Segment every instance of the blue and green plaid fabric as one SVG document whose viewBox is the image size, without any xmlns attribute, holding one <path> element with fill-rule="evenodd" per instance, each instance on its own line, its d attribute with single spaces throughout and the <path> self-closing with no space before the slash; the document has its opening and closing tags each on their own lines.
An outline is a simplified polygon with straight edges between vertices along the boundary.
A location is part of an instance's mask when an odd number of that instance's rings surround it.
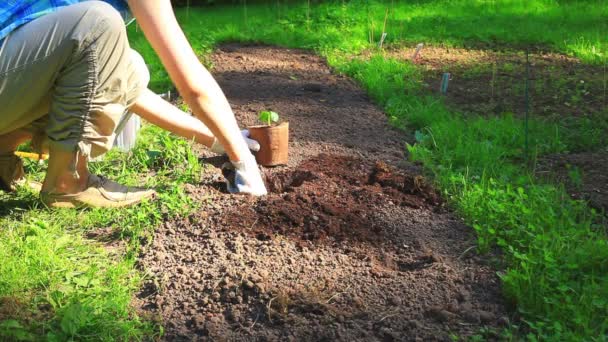
<svg viewBox="0 0 608 342">
<path fill-rule="evenodd" d="M 11 32 L 20 26 L 29 22 L 46 14 L 52 13 L 62 7 L 90 0 L 5 0 L 0 2 L 0 42 Z M 102 0 L 111 5 L 119 11 L 127 24 L 132 18 L 126 0 Z"/>
</svg>

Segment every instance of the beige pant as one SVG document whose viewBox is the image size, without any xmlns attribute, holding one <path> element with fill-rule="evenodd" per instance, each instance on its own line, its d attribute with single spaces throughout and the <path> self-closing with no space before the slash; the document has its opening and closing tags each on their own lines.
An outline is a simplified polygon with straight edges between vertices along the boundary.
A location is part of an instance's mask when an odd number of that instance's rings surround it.
<svg viewBox="0 0 608 342">
<path fill-rule="evenodd" d="M 106 152 L 112 147 L 116 134 L 115 129 L 120 119 L 148 84 L 149 75 L 143 59 L 129 47 L 124 23 L 119 13 L 108 4 L 100 1 L 88 1 L 66 7 L 28 23 L 14 31 L 0 43 L 0 135 L 19 130 L 31 131 L 36 137 L 46 137 L 52 146 L 71 152 L 79 152 L 88 157 L 96 157 Z"/>
</svg>

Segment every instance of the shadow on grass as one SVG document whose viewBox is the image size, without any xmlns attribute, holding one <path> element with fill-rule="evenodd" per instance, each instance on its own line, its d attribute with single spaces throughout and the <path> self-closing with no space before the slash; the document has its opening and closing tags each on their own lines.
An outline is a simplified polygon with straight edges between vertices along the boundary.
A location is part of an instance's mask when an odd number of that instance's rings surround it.
<svg viewBox="0 0 608 342">
<path fill-rule="evenodd" d="M 27 211 L 32 210 L 38 209 L 42 207 L 42 205 L 37 197 L 33 194 L 16 194 L 0 193 L 0 218 L 5 218 L 8 216 L 13 216 L 20 215 Z"/>
</svg>

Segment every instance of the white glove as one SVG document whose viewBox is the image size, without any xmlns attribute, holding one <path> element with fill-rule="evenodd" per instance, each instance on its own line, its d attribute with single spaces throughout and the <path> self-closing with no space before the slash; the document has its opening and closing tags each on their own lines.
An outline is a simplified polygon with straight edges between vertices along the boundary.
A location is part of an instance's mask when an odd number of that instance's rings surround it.
<svg viewBox="0 0 608 342">
<path fill-rule="evenodd" d="M 248 156 L 248 157 L 239 162 L 227 162 L 222 167 L 223 174 L 226 179 L 229 193 L 245 193 L 257 196 L 262 196 L 268 194 L 258 166 L 256 161 L 252 154 Z"/>
<path fill-rule="evenodd" d="M 241 131 L 241 133 L 250 150 L 256 152 L 260 150 L 260 144 L 255 140 L 249 138 L 250 134 L 248 130 L 246 129 Z M 217 138 L 216 137 L 210 149 L 211 151 L 217 154 L 225 154 L 225 150 Z"/>
</svg>

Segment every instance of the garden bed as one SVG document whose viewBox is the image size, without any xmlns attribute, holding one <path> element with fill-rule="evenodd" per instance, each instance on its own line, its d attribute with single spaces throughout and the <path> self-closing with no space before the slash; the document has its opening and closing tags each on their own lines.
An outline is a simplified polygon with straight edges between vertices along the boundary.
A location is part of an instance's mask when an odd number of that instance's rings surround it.
<svg viewBox="0 0 608 342">
<path fill-rule="evenodd" d="M 568 192 L 574 199 L 588 201 L 591 206 L 596 209 L 604 212 L 608 211 L 608 174 L 605 173 L 608 168 L 608 152 L 580 152 L 582 153 L 562 154 L 556 154 L 547 156 L 542 159 L 538 169 L 537 174 L 542 177 L 550 177 L 565 185 Z"/>
<path fill-rule="evenodd" d="M 154 236 L 154 241 L 142 254 L 140 264 L 150 276 L 136 302 L 145 316 L 156 317 L 165 328 L 167 340 L 217 339 L 384 340 L 448 339 L 451 334 L 466 336 L 477 334 L 483 326 L 495 327 L 508 322 L 495 269 L 489 264 L 492 256 L 478 257 L 472 247 L 476 245 L 474 232 L 449 211 L 417 167 L 405 162 L 403 142 L 412 138 L 390 128 L 384 115 L 351 80 L 331 73 L 324 61 L 309 52 L 257 46 L 224 45 L 213 55 L 214 73 L 228 96 L 242 125 L 253 124 L 259 110 L 271 109 L 280 112 L 292 128 L 291 158 L 289 166 L 265 170 L 265 176 L 272 194 L 262 199 L 225 195 L 218 170 L 206 172 L 203 182 L 188 187 L 189 195 L 201 202 L 200 212 L 183 219 L 165 222 Z"/>
<path fill-rule="evenodd" d="M 524 116 L 526 105 L 525 89 L 526 85 L 526 53 L 520 50 L 514 51 L 473 50 L 461 48 L 425 47 L 420 53 L 415 63 L 422 68 L 427 89 L 436 95 L 441 95 L 440 90 L 442 74 L 446 72 L 450 73 L 450 83 L 445 97 L 446 103 L 451 109 L 461 112 L 485 115 L 501 115 L 508 112 L 520 117 Z M 608 95 L 605 84 L 606 80 L 606 71 L 603 65 L 584 64 L 578 59 L 561 54 L 532 51 L 529 55 L 529 104 L 532 115 L 544 118 L 567 119 L 574 117 L 593 117 L 602 113 L 608 104 Z M 411 49 L 392 51 L 387 54 L 402 59 L 411 55 L 404 52 L 415 50 Z"/>
<path fill-rule="evenodd" d="M 572 198 L 588 201 L 597 210 L 608 211 L 608 185 L 605 174 L 608 157 L 606 150 L 608 123 L 605 113 L 608 107 L 608 94 L 606 86 L 606 69 L 604 65 L 583 64 L 579 59 L 561 54 L 537 51 L 529 53 L 529 104 L 531 120 L 544 121 L 555 126 L 555 133 L 572 150 L 539 157 L 535 172 L 541 179 L 565 184 Z M 450 110 L 468 115 L 502 116 L 508 113 L 522 119 L 526 111 L 526 52 L 510 50 L 502 51 L 436 47 L 424 47 L 415 61 L 423 73 L 425 91 L 443 99 Z M 402 60 L 412 58 L 414 47 L 387 51 L 388 56 Z M 450 81 L 446 95 L 440 92 L 442 74 L 450 72 Z M 532 135 L 531 140 L 537 139 Z"/>
<path fill-rule="evenodd" d="M 608 211 L 608 184 L 605 174 L 608 156 L 605 148 L 607 123 L 605 114 L 608 107 L 605 66 L 584 64 L 578 59 L 555 53 L 536 52 L 530 53 L 529 88 L 529 104 L 532 120 L 549 120 L 559 127 L 555 134 L 565 135 L 565 139 L 575 151 L 539 157 L 537 174 L 544 179 L 564 183 L 573 198 L 587 201 L 598 210 Z M 482 115 L 501 115 L 511 113 L 518 117 L 524 117 L 526 109 L 525 83 L 526 75 L 526 57 L 524 52 L 501 52 L 452 48 L 426 48 L 416 63 L 421 65 L 425 71 L 425 79 L 429 90 L 439 96 L 441 73 L 450 71 L 452 79 L 445 100 L 448 106 L 457 111 Z M 586 133 L 571 137 L 567 131 L 573 128 Z"/>
</svg>

